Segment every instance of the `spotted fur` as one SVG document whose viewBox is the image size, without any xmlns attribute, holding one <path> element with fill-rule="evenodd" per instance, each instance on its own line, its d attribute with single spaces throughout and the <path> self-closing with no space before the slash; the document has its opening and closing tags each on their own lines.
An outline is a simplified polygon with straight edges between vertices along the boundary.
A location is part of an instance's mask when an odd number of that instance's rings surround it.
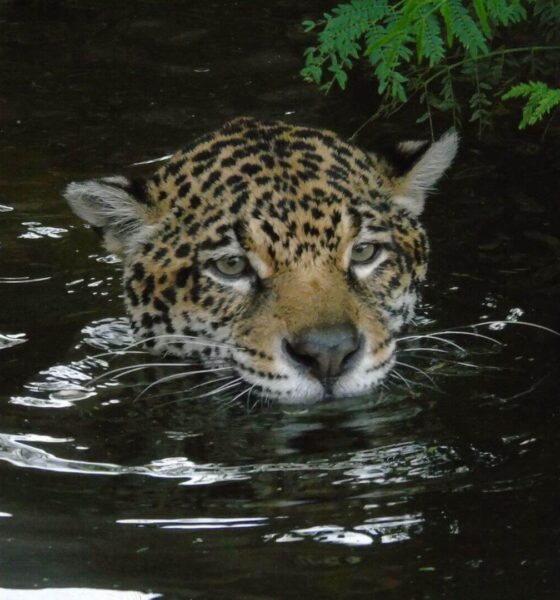
<svg viewBox="0 0 560 600">
<path fill-rule="evenodd" d="M 259 393 L 286 403 L 362 393 L 378 385 L 395 363 L 395 335 L 412 319 L 420 285 L 425 278 L 428 243 L 419 219 L 426 194 L 454 159 L 458 137 L 451 132 L 432 145 L 406 141 L 396 149 L 412 163 L 404 172 L 388 159 L 366 153 L 326 131 L 240 117 L 177 153 L 148 180 L 132 181 L 120 176 L 68 185 L 65 195 L 76 213 L 102 232 L 107 248 L 123 257 L 126 305 L 135 335 L 156 353 L 183 357 L 196 355 L 203 363 L 229 365 Z M 360 348 L 350 367 L 327 385 L 292 358 L 285 348 L 301 331 L 326 329 L 341 323 L 350 323 L 359 334 Z M 216 270 L 216 260 L 239 255 L 249 262 L 249 269 L 242 277 L 228 278 Z M 375 259 L 366 265 L 351 263 L 352 249 L 363 243 L 376 245 Z"/>
</svg>

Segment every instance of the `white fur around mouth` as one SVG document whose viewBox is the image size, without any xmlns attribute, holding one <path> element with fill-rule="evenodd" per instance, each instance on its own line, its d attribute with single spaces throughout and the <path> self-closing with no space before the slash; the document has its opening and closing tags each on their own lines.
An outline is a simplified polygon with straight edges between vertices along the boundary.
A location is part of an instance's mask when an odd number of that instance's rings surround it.
<svg viewBox="0 0 560 600">
<path fill-rule="evenodd" d="M 395 345 L 393 341 L 388 347 L 380 365 L 374 363 L 374 358 L 370 353 L 366 353 L 358 365 L 348 373 L 339 378 L 333 385 L 332 389 L 328 390 L 317 380 L 286 364 L 282 364 L 282 372 L 283 378 L 269 380 L 260 377 L 243 369 L 243 362 L 235 361 L 238 372 L 247 384 L 259 389 L 257 393 L 265 399 L 272 400 L 284 405 L 311 404 L 330 398 L 334 399 L 359 395 L 366 393 L 376 388 L 386 377 L 395 364 Z"/>
</svg>

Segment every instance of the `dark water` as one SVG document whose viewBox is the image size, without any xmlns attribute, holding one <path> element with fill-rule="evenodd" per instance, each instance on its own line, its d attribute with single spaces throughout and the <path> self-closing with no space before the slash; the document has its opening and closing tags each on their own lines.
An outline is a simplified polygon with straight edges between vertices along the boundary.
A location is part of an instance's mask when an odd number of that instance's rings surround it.
<svg viewBox="0 0 560 600">
<path fill-rule="evenodd" d="M 233 116 L 247 114 L 333 128 L 347 136 L 372 112 L 370 82 L 354 83 L 347 95 L 324 97 L 297 78 L 306 39 L 297 26 L 302 18 L 317 15 L 327 2 L 154 2 L 16 1 L 0 3 L 0 598 L 225 598 L 254 599 L 277 598 L 558 598 L 560 593 L 559 341 L 552 333 L 519 325 L 466 329 L 496 338 L 502 345 L 469 336 L 448 337 L 467 351 L 433 340 L 428 345 L 451 352 L 411 354 L 397 379 L 370 397 L 299 409 L 228 404 L 226 398 L 182 399 L 177 385 L 137 399 L 141 387 L 161 374 L 152 370 L 117 381 L 90 381 L 115 367 L 138 364 L 142 356 L 95 356 L 127 345 L 128 333 L 121 304 L 118 268 L 60 200 L 60 188 L 69 180 L 120 172 L 126 165 L 164 155 Z M 433 249 L 431 276 L 419 325 L 422 331 L 442 331 L 476 322 L 509 319 L 560 328 L 560 207 L 558 195 L 558 125 L 550 127 L 544 142 L 505 125 L 481 143 L 466 134 L 461 157 L 425 214 Z M 408 137 L 419 132 L 413 109 L 363 131 L 363 144 L 388 134 Z"/>
</svg>

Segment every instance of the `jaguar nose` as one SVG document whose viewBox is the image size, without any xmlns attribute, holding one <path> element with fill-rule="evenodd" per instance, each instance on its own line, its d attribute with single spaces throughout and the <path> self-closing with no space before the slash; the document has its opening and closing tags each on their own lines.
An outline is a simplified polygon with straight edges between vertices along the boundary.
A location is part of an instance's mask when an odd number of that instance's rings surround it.
<svg viewBox="0 0 560 600">
<path fill-rule="evenodd" d="M 353 360 L 359 352 L 361 345 L 361 338 L 353 324 L 345 323 L 318 328 L 311 328 L 303 330 L 293 337 L 291 341 L 284 340 L 284 350 L 293 362 L 302 367 L 311 375 L 322 382 L 326 382 L 340 376 L 351 367 Z"/>
</svg>

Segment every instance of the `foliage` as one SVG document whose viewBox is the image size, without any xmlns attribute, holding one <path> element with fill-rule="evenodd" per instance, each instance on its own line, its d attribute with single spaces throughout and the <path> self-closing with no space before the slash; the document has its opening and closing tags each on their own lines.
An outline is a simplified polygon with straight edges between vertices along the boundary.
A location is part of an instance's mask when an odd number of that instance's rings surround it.
<svg viewBox="0 0 560 600">
<path fill-rule="evenodd" d="M 379 112 L 390 113 L 409 100 L 410 96 L 417 96 L 426 108 L 419 120 L 431 120 L 432 110 L 449 111 L 455 124 L 459 123 L 465 111 L 470 121 L 478 122 L 479 129 L 491 124 L 494 105 L 498 100 L 520 97 L 528 98 L 520 128 L 536 123 L 557 104 L 559 91 L 540 81 L 522 84 L 522 76 L 549 78 L 553 76 L 559 56 L 560 0 L 353 0 L 336 6 L 319 21 L 303 21 L 305 31 L 317 31 L 317 45 L 305 50 L 306 65 L 301 71 L 304 78 L 319 85 L 323 91 L 329 91 L 335 83 L 343 90 L 347 85 L 348 73 L 359 59 L 366 58 L 373 70 L 383 102 Z M 535 41 L 514 46 L 502 39 L 503 34 L 509 39 Z"/>
<path fill-rule="evenodd" d="M 539 121 L 554 108 L 560 104 L 560 89 L 552 89 L 546 84 L 542 82 L 530 82 L 516 85 L 501 97 L 507 99 L 523 97 L 528 98 L 523 111 L 523 117 L 519 127 L 522 129 L 529 125 L 533 125 Z"/>
</svg>

